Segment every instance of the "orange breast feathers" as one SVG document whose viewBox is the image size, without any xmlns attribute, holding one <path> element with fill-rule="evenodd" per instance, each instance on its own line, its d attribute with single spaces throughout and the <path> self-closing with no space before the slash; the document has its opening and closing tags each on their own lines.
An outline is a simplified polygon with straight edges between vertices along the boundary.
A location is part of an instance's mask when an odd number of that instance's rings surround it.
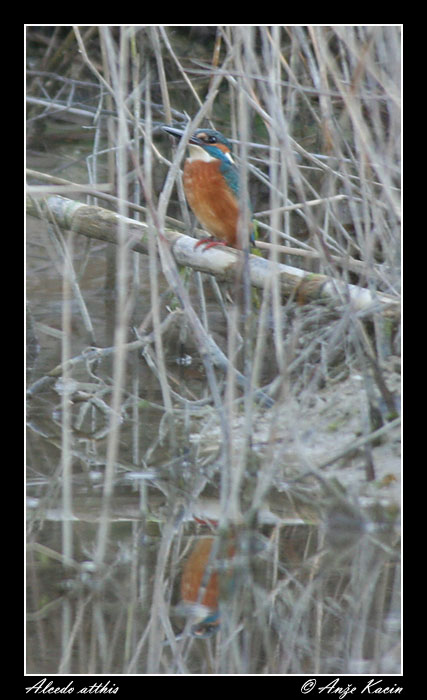
<svg viewBox="0 0 427 700">
<path fill-rule="evenodd" d="M 209 561 L 212 546 L 214 541 L 213 538 L 203 538 L 197 542 L 189 558 L 186 563 L 181 580 L 181 596 L 183 601 L 193 603 L 198 602 L 204 606 L 212 610 L 216 609 L 218 604 L 219 590 L 218 572 L 214 571 L 210 575 L 208 580 L 204 581 L 205 571 Z M 200 590 L 202 582 L 205 584 L 204 591 Z"/>
<path fill-rule="evenodd" d="M 202 226 L 217 239 L 226 241 L 229 246 L 236 247 L 239 212 L 238 201 L 226 183 L 220 169 L 220 164 L 219 160 L 208 162 L 197 160 L 187 160 L 185 164 L 183 181 L 186 197 L 191 208 Z"/>
<path fill-rule="evenodd" d="M 198 540 L 185 564 L 181 580 L 181 598 L 186 603 L 199 603 L 212 611 L 217 610 L 220 592 L 220 575 L 217 570 L 219 566 L 222 570 L 222 583 L 226 583 L 227 595 L 231 587 L 234 571 L 232 566 L 227 567 L 224 558 L 218 559 L 211 557 L 211 551 L 215 540 L 212 536 Z M 225 560 L 232 560 L 235 554 L 235 543 L 233 538 L 227 543 L 225 556 Z"/>
</svg>

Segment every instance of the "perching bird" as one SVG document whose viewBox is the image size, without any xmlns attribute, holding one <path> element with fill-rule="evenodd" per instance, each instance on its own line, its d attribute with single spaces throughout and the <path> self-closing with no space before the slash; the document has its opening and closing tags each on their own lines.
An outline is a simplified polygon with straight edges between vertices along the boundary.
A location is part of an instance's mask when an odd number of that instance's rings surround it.
<svg viewBox="0 0 427 700">
<path fill-rule="evenodd" d="M 210 233 L 213 238 L 199 240 L 196 245 L 206 244 L 205 250 L 216 245 L 226 245 L 236 248 L 243 247 L 238 239 L 239 201 L 239 174 L 231 155 L 231 144 L 220 132 L 210 129 L 197 129 L 188 142 L 190 153 L 184 164 L 183 184 L 188 203 L 202 226 Z M 162 129 L 177 138 L 181 138 L 184 130 L 164 125 Z M 254 245 L 253 225 L 248 211 L 249 229 L 247 236 Z"/>
</svg>

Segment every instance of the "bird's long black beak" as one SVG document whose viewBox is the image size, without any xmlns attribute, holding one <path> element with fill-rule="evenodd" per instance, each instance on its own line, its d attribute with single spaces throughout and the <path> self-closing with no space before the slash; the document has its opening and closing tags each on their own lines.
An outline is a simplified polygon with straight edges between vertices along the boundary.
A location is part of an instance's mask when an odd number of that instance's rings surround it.
<svg viewBox="0 0 427 700">
<path fill-rule="evenodd" d="M 162 125 L 162 130 L 166 132 L 179 139 L 181 138 L 184 132 L 184 130 L 175 128 L 176 127 L 171 127 L 166 125 Z"/>
<path fill-rule="evenodd" d="M 162 125 L 161 129 L 178 139 L 182 137 L 184 133 L 184 129 L 174 128 L 176 127 L 171 127 L 167 125 Z M 203 142 L 195 136 L 190 136 L 188 143 L 198 145 L 203 145 Z"/>
</svg>

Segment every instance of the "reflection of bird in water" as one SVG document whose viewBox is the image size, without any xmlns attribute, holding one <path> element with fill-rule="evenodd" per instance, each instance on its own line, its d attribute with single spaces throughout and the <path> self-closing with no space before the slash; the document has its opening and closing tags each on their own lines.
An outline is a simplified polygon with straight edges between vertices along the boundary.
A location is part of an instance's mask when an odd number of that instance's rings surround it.
<svg viewBox="0 0 427 700">
<path fill-rule="evenodd" d="M 211 537 L 199 539 L 196 543 L 184 567 L 181 582 L 181 598 L 188 607 L 191 614 L 191 606 L 195 614 L 196 621 L 192 626 L 191 631 L 194 636 L 202 638 L 210 637 L 219 629 L 220 619 L 218 607 L 220 586 L 218 564 L 213 547 L 216 538 Z M 227 556 L 232 557 L 234 553 L 234 544 L 228 548 Z M 201 615 L 197 615 L 197 609 L 201 607 L 205 609 Z"/>
</svg>

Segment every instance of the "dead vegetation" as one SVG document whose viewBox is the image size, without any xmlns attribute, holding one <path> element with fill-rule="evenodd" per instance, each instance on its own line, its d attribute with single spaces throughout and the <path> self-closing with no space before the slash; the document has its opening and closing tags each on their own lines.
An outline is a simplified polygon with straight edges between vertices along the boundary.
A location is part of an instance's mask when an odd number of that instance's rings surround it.
<svg viewBox="0 0 427 700">
<path fill-rule="evenodd" d="M 28 374 L 28 592 L 27 671 L 33 673 L 190 674 L 399 673 L 400 607 L 399 528 L 400 506 L 400 333 L 398 312 L 400 296 L 400 27 L 158 27 L 27 27 L 28 157 L 32 218 L 27 227 Z M 257 261 L 242 253 L 231 275 L 216 274 L 215 250 L 196 255 L 189 243 L 178 262 L 170 231 L 198 234 L 184 201 L 179 175 L 185 153 L 185 140 L 173 152 L 159 125 L 173 123 L 215 127 L 232 139 L 245 195 L 251 198 L 263 256 L 270 262 L 266 282 L 255 290 L 249 282 Z M 195 638 L 181 613 L 179 586 L 183 566 L 197 538 L 214 535 L 220 543 L 235 540 L 233 590 L 220 590 L 221 630 L 208 640 Z M 73 220 L 74 203 L 66 206 L 61 222 L 42 198 L 59 196 L 119 214 L 111 237 L 107 214 L 89 222 L 98 233 L 88 242 Z M 282 268 L 304 270 L 303 282 L 284 290 Z M 369 294 L 369 304 L 359 307 L 351 295 L 354 287 Z M 130 217 L 142 222 L 141 241 Z"/>
</svg>

